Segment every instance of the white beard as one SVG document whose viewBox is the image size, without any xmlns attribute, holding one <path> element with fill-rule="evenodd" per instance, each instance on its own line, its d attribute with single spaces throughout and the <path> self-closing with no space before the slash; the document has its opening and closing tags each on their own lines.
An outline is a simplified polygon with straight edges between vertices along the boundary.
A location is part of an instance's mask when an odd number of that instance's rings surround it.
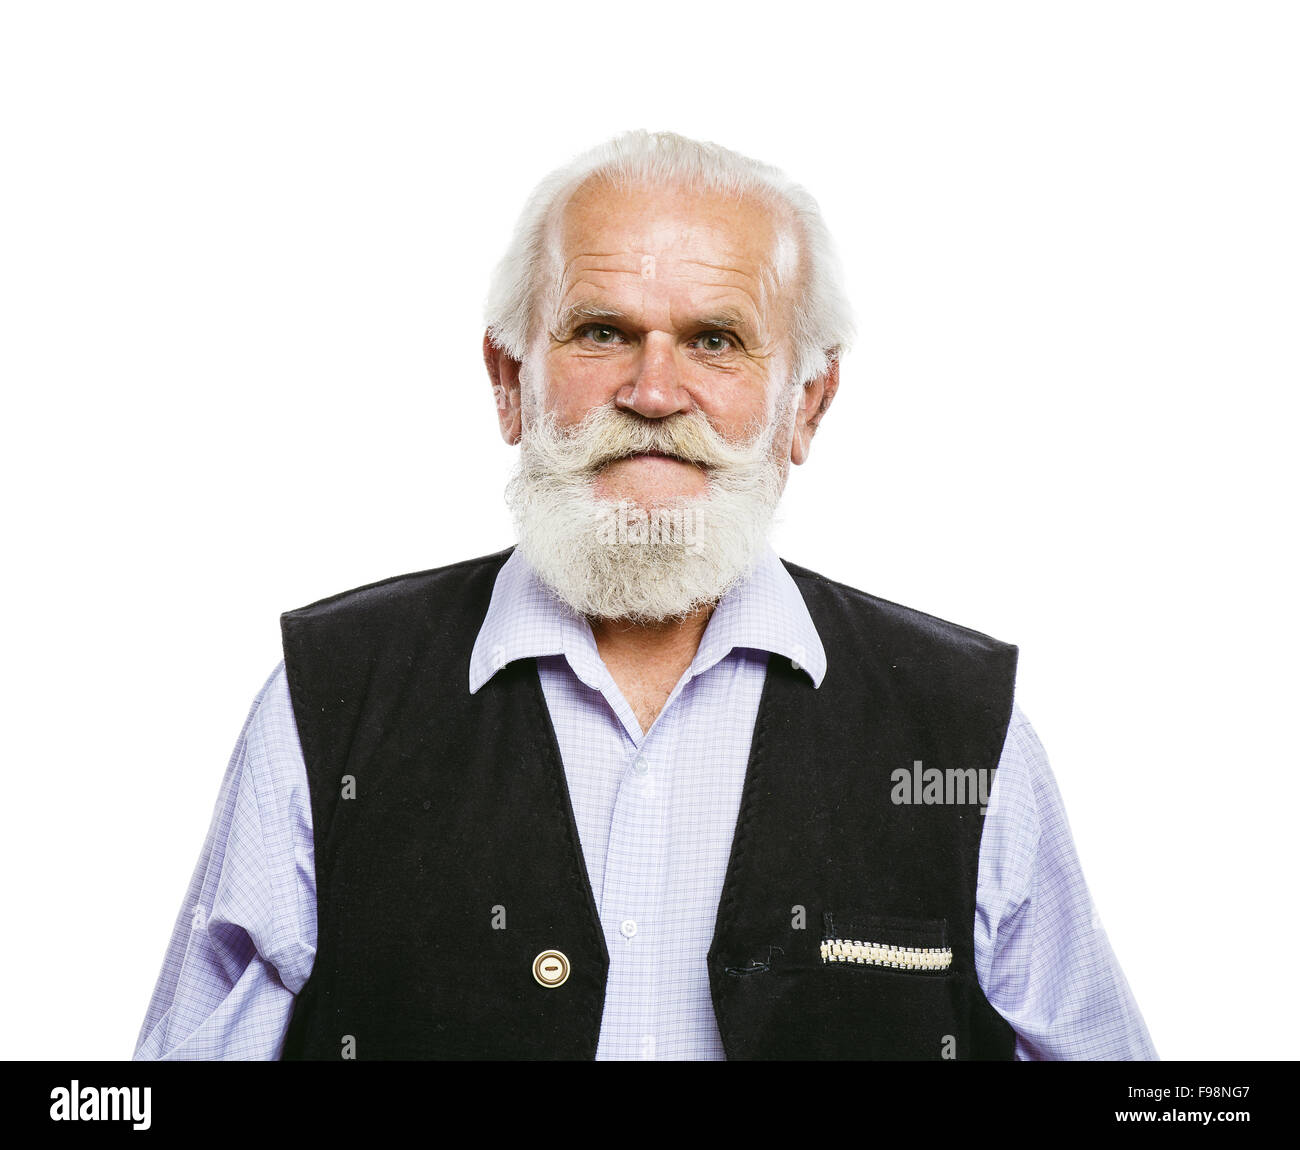
<svg viewBox="0 0 1300 1150">
<path fill-rule="evenodd" d="M 772 456 L 771 444 L 788 420 L 779 416 L 741 445 L 724 440 L 698 411 L 652 420 L 607 405 L 592 410 L 579 425 L 561 430 L 551 415 L 533 421 L 523 436 L 519 464 L 506 489 L 506 499 L 516 522 L 520 551 L 544 584 L 574 612 L 588 617 L 645 623 L 681 620 L 701 607 L 714 604 L 749 575 L 765 543 L 784 482 L 783 470 Z M 646 451 L 660 451 L 707 467 L 708 492 L 703 496 L 666 499 L 650 508 L 596 497 L 594 487 L 600 469 L 613 460 Z"/>
</svg>

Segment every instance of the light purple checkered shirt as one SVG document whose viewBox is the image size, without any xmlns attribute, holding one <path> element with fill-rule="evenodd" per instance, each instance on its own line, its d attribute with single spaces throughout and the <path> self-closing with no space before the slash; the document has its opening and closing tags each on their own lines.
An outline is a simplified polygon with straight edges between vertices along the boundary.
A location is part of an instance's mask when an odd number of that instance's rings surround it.
<svg viewBox="0 0 1300 1150">
<path fill-rule="evenodd" d="M 598 1059 L 722 1059 L 723 1051 L 712 1007 L 706 965 L 769 654 L 786 655 L 819 687 L 826 670 L 825 651 L 795 582 L 769 548 L 748 580 L 722 600 L 707 625 L 696 655 L 646 733 L 604 665 L 587 622 L 564 611 L 539 583 L 517 549 L 501 569 L 472 653 L 468 690 L 475 693 L 498 670 L 516 659 L 535 658 L 560 748 L 587 868 L 611 960 L 597 1055 Z M 311 973 L 316 943 L 316 902 L 310 793 L 282 663 L 256 697 L 229 764 L 206 843 L 189 887 L 135 1051 L 135 1059 L 276 1059 L 281 1050 L 296 998 Z M 1050 767 L 1031 727 L 1017 707 L 1012 718 L 987 811 L 979 858 L 975 936 L 976 977 L 990 1003 L 1015 1028 L 1018 1059 L 1155 1059 L 1141 1015 L 1095 916 Z"/>
</svg>

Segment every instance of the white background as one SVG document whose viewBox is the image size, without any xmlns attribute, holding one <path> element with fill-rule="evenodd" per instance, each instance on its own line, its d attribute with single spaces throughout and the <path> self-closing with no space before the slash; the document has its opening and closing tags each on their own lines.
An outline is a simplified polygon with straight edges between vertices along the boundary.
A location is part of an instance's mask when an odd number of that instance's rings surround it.
<svg viewBox="0 0 1300 1150">
<path fill-rule="evenodd" d="M 531 184 L 576 152 L 628 127 L 665 128 L 717 141 L 785 168 L 817 195 L 841 247 L 861 331 L 809 464 L 792 477 L 776 542 L 782 555 L 838 579 L 1021 645 L 1020 699 L 1050 753 L 1096 903 L 1161 1054 L 1168 1059 L 1292 1057 L 1296 942 L 1295 432 L 1300 264 L 1296 7 L 1285 3 L 1212 3 L 588 4 L 8 3 L 0 17 L 0 347 L 4 405 L 4 981 L 8 1058 L 128 1058 L 235 739 L 251 699 L 278 660 L 278 613 L 355 584 L 498 550 L 512 540 L 501 492 L 514 454 L 500 442 L 479 349 L 486 280 Z"/>
</svg>

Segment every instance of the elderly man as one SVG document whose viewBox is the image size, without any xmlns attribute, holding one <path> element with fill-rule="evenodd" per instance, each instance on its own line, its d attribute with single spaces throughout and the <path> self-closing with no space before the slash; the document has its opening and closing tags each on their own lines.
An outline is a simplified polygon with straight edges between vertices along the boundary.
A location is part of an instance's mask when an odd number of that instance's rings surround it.
<svg viewBox="0 0 1300 1150">
<path fill-rule="evenodd" d="M 1014 700 L 1015 649 L 977 633 L 877 599 L 777 559 L 765 540 L 791 463 L 802 464 L 837 391 L 850 322 L 816 202 L 776 171 L 721 148 L 666 134 L 631 133 L 579 158 L 538 187 L 494 280 L 484 352 L 503 438 L 522 449 L 507 495 L 519 530 L 514 550 L 350 591 L 283 616 L 284 659 L 253 704 L 136 1050 L 137 1058 L 1152 1058 L 1151 1042 L 1091 907 L 1047 761 Z"/>
</svg>

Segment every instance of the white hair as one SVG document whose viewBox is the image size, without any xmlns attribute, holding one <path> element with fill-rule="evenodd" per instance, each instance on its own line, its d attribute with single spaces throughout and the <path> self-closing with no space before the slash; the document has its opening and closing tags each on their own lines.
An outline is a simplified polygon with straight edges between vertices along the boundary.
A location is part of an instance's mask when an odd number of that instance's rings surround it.
<svg viewBox="0 0 1300 1150">
<path fill-rule="evenodd" d="M 619 187 L 639 183 L 680 186 L 734 196 L 753 195 L 784 208 L 792 220 L 799 260 L 783 259 L 781 250 L 774 252 L 770 274 L 778 288 L 794 263 L 800 277 L 792 319 L 793 383 L 806 383 L 824 373 L 832 360 L 847 350 L 853 334 L 853 323 L 833 245 L 814 197 L 777 169 L 720 146 L 669 133 L 638 130 L 625 133 L 586 152 L 545 178 L 533 191 L 519 219 L 509 247 L 494 273 L 486 310 L 487 329 L 494 344 L 518 361 L 524 361 L 534 329 L 539 293 L 551 262 L 552 227 L 573 195 L 590 180 L 600 179 Z"/>
</svg>

